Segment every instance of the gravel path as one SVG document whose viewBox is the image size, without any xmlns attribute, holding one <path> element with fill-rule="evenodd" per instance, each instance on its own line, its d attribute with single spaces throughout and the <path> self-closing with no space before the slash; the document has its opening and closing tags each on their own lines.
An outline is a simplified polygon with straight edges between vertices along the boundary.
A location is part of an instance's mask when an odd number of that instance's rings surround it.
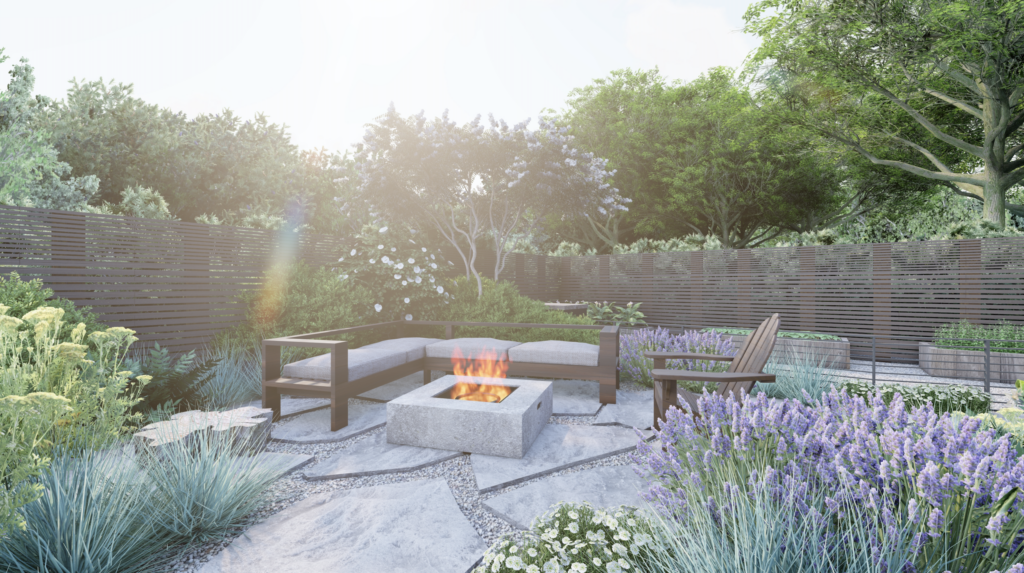
<svg viewBox="0 0 1024 573">
<path fill-rule="evenodd" d="M 280 479 L 271 487 L 268 494 L 273 501 L 252 517 L 246 527 L 260 522 L 290 505 L 315 494 L 332 491 L 439 478 L 446 480 L 461 510 L 487 544 L 492 544 L 504 535 L 521 533 L 509 523 L 490 512 L 483 504 L 485 500 L 553 476 L 575 473 L 595 467 L 629 465 L 629 453 L 624 453 L 563 470 L 484 494 L 478 492 L 469 454 L 419 470 L 362 477 L 310 481 L 301 476 L 302 470 Z M 283 453 L 313 455 L 314 459 L 311 465 L 321 462 L 337 452 L 385 431 L 384 427 L 340 442 L 315 444 L 296 444 L 270 442 L 266 451 Z M 165 571 L 185 573 L 197 571 L 210 557 L 228 545 L 242 530 L 222 541 L 182 550 Z M 592 425 L 597 416 L 553 415 L 549 423 L 571 425 Z M 643 387 L 622 383 L 622 391 L 650 390 Z M 291 418 L 287 418 L 279 423 L 287 423 Z"/>
</svg>

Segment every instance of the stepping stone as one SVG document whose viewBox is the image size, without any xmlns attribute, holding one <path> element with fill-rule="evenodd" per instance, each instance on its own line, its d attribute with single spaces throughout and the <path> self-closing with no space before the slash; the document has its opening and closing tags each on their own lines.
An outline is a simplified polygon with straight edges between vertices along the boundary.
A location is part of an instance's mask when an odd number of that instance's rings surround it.
<svg viewBox="0 0 1024 573">
<path fill-rule="evenodd" d="M 482 502 L 492 513 L 522 529 L 528 529 L 535 519 L 541 517 L 554 505 L 560 502 L 582 503 L 587 502 L 596 507 L 613 508 L 623 505 L 643 508 L 645 504 L 638 493 L 647 489 L 647 483 L 635 473 L 631 466 L 596 467 L 576 473 L 551 477 L 494 497 Z"/>
<path fill-rule="evenodd" d="M 200 569 L 200 573 L 322 573 L 383 571 L 401 573 L 464 573 L 477 562 L 487 546 L 461 511 L 444 479 L 427 480 L 315 494 L 288 507 L 246 531 Z"/>
<path fill-rule="evenodd" d="M 322 480 L 374 475 L 385 473 L 414 471 L 424 467 L 462 456 L 462 452 L 457 452 L 411 446 L 390 444 L 386 442 L 387 434 L 381 432 L 339 452 L 306 471 L 303 475 L 310 480 Z"/>
<path fill-rule="evenodd" d="M 481 493 L 492 491 L 567 468 L 635 449 L 639 439 L 633 429 L 597 426 L 574 426 L 558 424 L 548 424 L 522 459 L 508 458 L 478 454 L 471 454 L 471 461 L 478 488 Z"/>
<path fill-rule="evenodd" d="M 330 399 L 281 397 L 281 417 L 285 418 L 322 408 L 329 407 L 330 403 Z M 249 407 L 262 408 L 262 400 L 254 400 L 248 404 Z"/>
<path fill-rule="evenodd" d="M 280 477 L 286 476 L 297 470 L 302 468 L 313 462 L 314 457 L 310 455 L 293 454 L 270 452 L 263 452 L 257 455 L 259 465 L 280 471 Z"/>
<path fill-rule="evenodd" d="M 597 415 L 594 423 L 599 426 L 616 425 L 645 430 L 651 428 L 653 424 L 653 390 L 646 392 L 627 392 L 621 391 L 617 392 L 616 404 L 606 404 Z"/>
<path fill-rule="evenodd" d="M 599 398 L 599 384 L 593 381 L 573 380 L 553 380 L 553 415 L 593 415 L 597 413 L 601 406 Z"/>
<path fill-rule="evenodd" d="M 422 372 L 417 372 L 361 394 L 358 397 L 366 400 L 387 402 L 407 393 L 415 389 L 423 386 Z"/>
<path fill-rule="evenodd" d="M 237 443 L 247 442 L 248 446 L 254 449 L 262 447 L 266 442 L 271 423 L 272 410 L 268 409 L 243 407 L 221 412 L 188 411 L 172 415 L 169 420 L 149 424 L 133 435 L 133 442 L 137 452 L 149 451 L 159 456 L 162 449 L 178 442 L 187 443 L 195 433 L 210 430 L 217 433 L 228 432 Z"/>
<path fill-rule="evenodd" d="M 274 427 L 271 434 L 271 439 L 287 443 L 301 444 L 335 442 L 344 440 L 384 426 L 386 422 L 386 404 L 355 400 L 349 400 L 348 426 L 334 432 L 330 432 L 330 409 L 323 409 L 303 414 L 290 419 Z"/>
</svg>

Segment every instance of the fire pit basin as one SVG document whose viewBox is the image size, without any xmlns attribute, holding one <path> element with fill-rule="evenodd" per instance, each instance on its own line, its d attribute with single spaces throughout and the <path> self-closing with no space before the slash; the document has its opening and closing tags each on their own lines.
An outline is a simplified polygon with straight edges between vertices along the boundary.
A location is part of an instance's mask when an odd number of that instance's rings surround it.
<svg viewBox="0 0 1024 573">
<path fill-rule="evenodd" d="M 387 403 L 387 439 L 388 443 L 518 458 L 522 458 L 547 423 L 552 411 L 552 386 L 550 381 L 455 376 L 447 375 Z M 513 390 L 500 402 L 471 401 L 448 398 L 457 382 L 469 382 L 482 385 L 508 386 Z"/>
</svg>

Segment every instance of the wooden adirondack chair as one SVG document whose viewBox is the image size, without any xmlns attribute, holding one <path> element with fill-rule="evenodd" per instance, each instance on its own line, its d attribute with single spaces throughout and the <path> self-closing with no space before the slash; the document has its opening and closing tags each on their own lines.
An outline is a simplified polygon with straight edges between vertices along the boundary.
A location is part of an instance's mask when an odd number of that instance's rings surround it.
<svg viewBox="0 0 1024 573">
<path fill-rule="evenodd" d="M 652 374 L 654 381 L 654 426 L 660 429 L 660 424 L 670 407 L 678 406 L 678 396 L 682 397 L 689 405 L 693 413 L 697 413 L 697 394 L 677 388 L 677 382 L 681 380 L 687 381 L 718 382 L 716 393 L 726 396 L 732 393 L 739 397 L 740 390 L 750 393 L 755 382 L 775 382 L 775 375 L 762 372 L 774 347 L 780 323 L 779 314 L 773 314 L 760 325 L 746 340 L 735 356 L 728 356 L 688 353 L 666 352 L 645 352 L 645 357 L 655 359 Z M 666 361 L 671 359 L 715 360 L 732 361 L 726 372 L 703 372 L 666 369 Z"/>
</svg>

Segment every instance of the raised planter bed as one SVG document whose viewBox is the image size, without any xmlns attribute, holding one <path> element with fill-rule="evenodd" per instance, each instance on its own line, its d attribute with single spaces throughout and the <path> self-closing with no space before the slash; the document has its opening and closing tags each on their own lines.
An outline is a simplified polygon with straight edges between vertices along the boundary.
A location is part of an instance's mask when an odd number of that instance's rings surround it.
<svg viewBox="0 0 1024 573">
<path fill-rule="evenodd" d="M 978 380 L 985 380 L 985 351 L 942 348 L 922 341 L 919 345 L 919 366 L 928 374 L 936 377 Z M 1013 383 L 1019 379 L 1024 379 L 1024 353 L 989 352 L 989 378 L 990 382 Z"/>
<path fill-rule="evenodd" d="M 774 359 L 784 364 L 803 359 L 821 361 L 824 367 L 846 370 L 850 368 L 850 341 L 846 338 L 841 338 L 837 341 L 830 340 L 797 339 L 777 336 L 773 354 Z M 747 340 L 747 335 L 724 335 L 732 337 L 734 346 L 737 350 Z"/>
</svg>

